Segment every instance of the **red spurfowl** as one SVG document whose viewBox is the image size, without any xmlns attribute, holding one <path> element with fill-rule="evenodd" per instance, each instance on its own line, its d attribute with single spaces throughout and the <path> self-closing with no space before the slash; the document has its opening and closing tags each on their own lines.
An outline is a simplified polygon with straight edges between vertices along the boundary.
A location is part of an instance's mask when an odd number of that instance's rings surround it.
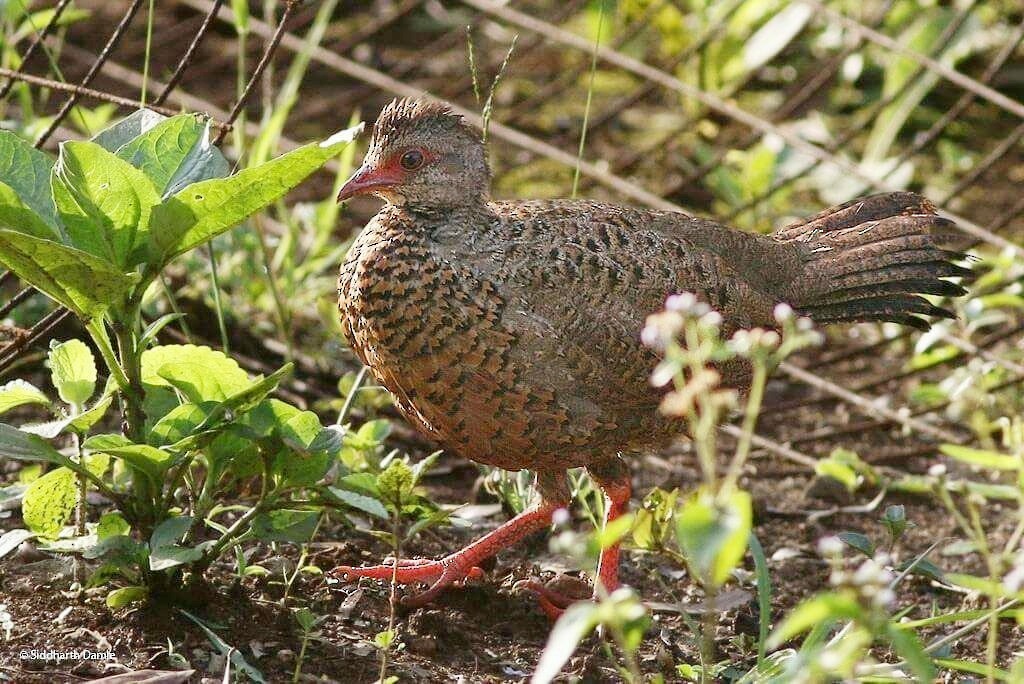
<svg viewBox="0 0 1024 684">
<path fill-rule="evenodd" d="M 568 504 L 566 469 L 584 466 L 607 495 L 607 520 L 624 513 L 631 493 L 629 470 L 621 455 L 656 448 L 680 428 L 657 413 L 660 396 L 647 380 L 657 358 L 639 340 L 646 315 L 662 308 L 667 294 L 690 291 L 723 314 L 725 332 L 749 326 L 774 327 L 773 309 L 782 301 L 816 322 L 891 321 L 927 329 L 926 316 L 950 316 L 918 295 L 962 295 L 964 289 L 941 278 L 968 275 L 939 244 L 952 230 L 926 199 L 908 192 L 877 195 L 842 205 L 763 237 L 682 213 L 641 209 L 583 200 L 492 201 L 489 196 L 490 173 L 481 134 L 442 104 L 401 99 L 388 105 L 378 118 L 364 163 L 339 192 L 339 201 L 370 192 L 386 202 L 357 238 L 341 268 L 338 287 L 341 322 L 349 344 L 411 424 L 447 451 L 503 469 L 535 470 L 538 498 L 529 509 L 463 549 L 437 561 L 405 561 L 397 571 L 397 582 L 430 584 L 428 590 L 405 599 L 408 605 L 423 605 L 448 586 L 482 574 L 481 561 L 551 523 L 552 513 Z M 608 590 L 616 588 L 619 550 L 616 545 L 602 552 L 596 579 Z M 360 568 L 338 567 L 333 573 L 340 578 L 392 578 L 391 564 Z M 557 596 L 542 597 L 549 612 L 557 612 Z"/>
</svg>

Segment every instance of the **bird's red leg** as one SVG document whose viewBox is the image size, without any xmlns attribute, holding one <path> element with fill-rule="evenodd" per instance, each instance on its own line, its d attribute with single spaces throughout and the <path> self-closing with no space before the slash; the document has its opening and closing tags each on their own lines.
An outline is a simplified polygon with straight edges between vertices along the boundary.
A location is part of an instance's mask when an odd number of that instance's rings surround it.
<svg viewBox="0 0 1024 684">
<path fill-rule="evenodd" d="M 618 458 L 596 466 L 587 467 L 605 495 L 606 503 L 604 525 L 607 525 L 628 511 L 631 494 L 631 479 L 624 463 Z M 600 589 L 609 594 L 619 587 L 618 575 L 620 554 L 620 545 L 618 541 L 600 552 L 594 590 L 594 597 L 598 598 Z M 542 609 L 553 620 L 557 619 L 574 599 L 537 581 L 520 582 L 520 587 L 530 589 L 536 593 Z"/>
<path fill-rule="evenodd" d="M 409 606 L 421 606 L 429 602 L 449 586 L 462 584 L 466 579 L 480 579 L 484 571 L 478 566 L 482 561 L 495 555 L 501 550 L 550 525 L 553 513 L 565 504 L 551 501 L 562 501 L 565 497 L 557 495 L 564 486 L 564 474 L 538 476 L 538 484 L 541 494 L 540 502 L 464 548 L 439 560 L 414 559 L 400 560 L 397 569 L 391 563 L 359 568 L 348 566 L 338 566 L 326 574 L 344 581 L 365 578 L 384 580 L 394 579 L 399 584 L 428 583 L 429 588 L 418 594 L 403 597 L 402 604 Z"/>
</svg>

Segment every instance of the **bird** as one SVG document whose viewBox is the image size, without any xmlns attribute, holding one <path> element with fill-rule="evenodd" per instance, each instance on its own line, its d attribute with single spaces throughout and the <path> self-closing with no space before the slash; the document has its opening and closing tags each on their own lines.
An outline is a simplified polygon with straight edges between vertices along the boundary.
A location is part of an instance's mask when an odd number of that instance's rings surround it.
<svg viewBox="0 0 1024 684">
<path fill-rule="evenodd" d="M 724 332 L 753 327 L 775 328 L 774 308 L 783 302 L 816 324 L 885 320 L 927 330 L 930 317 L 954 317 L 920 295 L 961 296 L 967 291 L 946 277 L 969 277 L 970 270 L 954 263 L 961 255 L 943 247 L 956 231 L 924 197 L 906 191 L 860 198 L 762 236 L 681 212 L 646 209 L 581 199 L 494 201 L 489 193 L 491 174 L 482 133 L 444 103 L 422 97 L 393 100 L 379 112 L 363 163 L 339 190 L 339 203 L 359 195 L 375 195 L 385 203 L 355 239 L 339 271 L 338 312 L 347 343 L 376 380 L 389 391 L 399 412 L 422 434 L 448 452 L 503 470 L 533 470 L 535 495 L 529 507 L 488 534 L 439 560 L 411 559 L 365 567 L 340 566 L 329 572 L 335 580 L 379 579 L 428 588 L 402 597 L 405 606 L 424 606 L 447 589 L 484 576 L 482 563 L 503 549 L 552 524 L 552 516 L 569 504 L 568 469 L 584 467 L 606 496 L 605 525 L 627 512 L 632 492 L 628 456 L 657 448 L 681 432 L 681 425 L 657 412 L 662 395 L 647 379 L 658 358 L 640 339 L 646 316 L 662 308 L 668 295 L 688 291 L 721 314 Z M 619 545 L 601 551 L 594 586 L 609 592 L 619 587 Z M 547 613 L 556 618 L 573 598 L 534 586 Z M 724 381 L 743 389 L 743 371 L 724 372 Z"/>
</svg>

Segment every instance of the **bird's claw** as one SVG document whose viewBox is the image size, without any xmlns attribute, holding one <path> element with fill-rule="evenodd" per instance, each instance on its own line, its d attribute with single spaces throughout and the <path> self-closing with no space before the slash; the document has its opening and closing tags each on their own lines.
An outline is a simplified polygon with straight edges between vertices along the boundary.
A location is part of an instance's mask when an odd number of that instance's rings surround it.
<svg viewBox="0 0 1024 684">
<path fill-rule="evenodd" d="M 556 621 L 571 604 L 581 601 L 592 599 L 592 590 L 589 584 L 577 578 L 567 575 L 559 575 L 545 583 L 535 579 L 523 580 L 516 582 L 513 588 L 517 590 L 526 590 L 535 594 L 541 608 L 551 621 Z"/>
</svg>

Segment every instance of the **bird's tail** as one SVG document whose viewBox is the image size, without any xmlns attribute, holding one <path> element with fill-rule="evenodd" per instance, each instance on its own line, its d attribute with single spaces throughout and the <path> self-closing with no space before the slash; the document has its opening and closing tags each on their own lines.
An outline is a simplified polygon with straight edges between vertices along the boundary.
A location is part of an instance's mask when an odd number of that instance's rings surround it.
<svg viewBox="0 0 1024 684">
<path fill-rule="evenodd" d="M 950 311 L 932 304 L 919 295 L 959 296 L 967 292 L 962 286 L 942 279 L 950 276 L 969 277 L 972 271 L 952 263 L 964 255 L 942 247 L 962 240 L 951 221 L 937 215 L 934 206 L 916 193 L 899 192 L 876 195 L 846 203 L 779 230 L 772 236 L 775 240 L 797 246 L 802 263 L 802 274 L 793 282 L 790 300 L 796 311 L 819 323 L 866 321 L 891 321 L 926 330 L 930 324 L 921 316 L 954 317 Z"/>
</svg>

